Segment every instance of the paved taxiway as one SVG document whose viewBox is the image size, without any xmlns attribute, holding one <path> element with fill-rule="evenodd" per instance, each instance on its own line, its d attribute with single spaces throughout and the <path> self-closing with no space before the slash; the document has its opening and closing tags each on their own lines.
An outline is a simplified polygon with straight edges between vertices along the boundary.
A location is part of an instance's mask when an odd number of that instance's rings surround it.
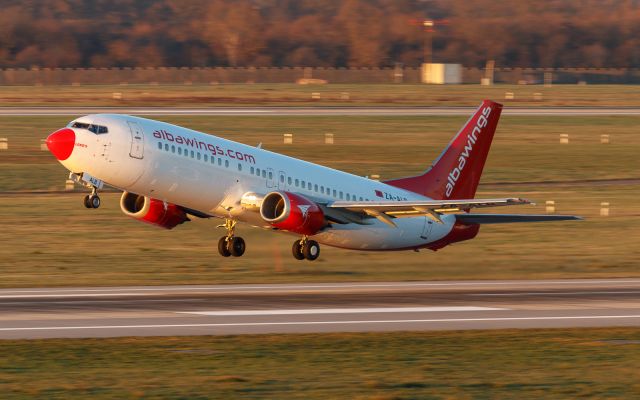
<svg viewBox="0 0 640 400">
<path fill-rule="evenodd" d="M 475 111 L 476 107 L 236 107 L 183 108 L 179 107 L 0 107 L 0 116 L 78 116 L 99 113 L 116 113 L 147 116 L 174 115 L 255 116 L 440 116 L 453 115 L 467 116 Z M 505 107 L 502 115 L 531 116 L 640 116 L 640 108 L 580 107 Z"/>
<path fill-rule="evenodd" d="M 640 326 L 640 279 L 607 279 L 603 280 L 560 280 L 437 282 L 337 283 L 314 284 L 135 287 L 12 289 L 0 289 L 0 338 L 42 338 L 185 335 L 328 332 L 525 328 L 621 326 Z"/>
</svg>

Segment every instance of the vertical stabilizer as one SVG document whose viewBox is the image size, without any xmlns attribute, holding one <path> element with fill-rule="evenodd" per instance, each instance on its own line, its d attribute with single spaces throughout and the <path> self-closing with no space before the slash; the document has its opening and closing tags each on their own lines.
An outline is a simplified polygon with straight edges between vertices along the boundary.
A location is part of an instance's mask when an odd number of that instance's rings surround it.
<svg viewBox="0 0 640 400">
<path fill-rule="evenodd" d="M 503 106 L 490 100 L 485 100 L 457 134 L 428 170 L 422 175 L 385 181 L 386 184 L 414 192 L 437 200 L 450 199 L 470 199 L 474 198 Z"/>
</svg>

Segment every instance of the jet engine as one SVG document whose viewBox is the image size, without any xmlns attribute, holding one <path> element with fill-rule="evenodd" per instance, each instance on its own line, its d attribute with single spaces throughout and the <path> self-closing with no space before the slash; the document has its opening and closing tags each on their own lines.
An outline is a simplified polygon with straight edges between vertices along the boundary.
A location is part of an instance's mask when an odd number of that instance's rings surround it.
<svg viewBox="0 0 640 400">
<path fill-rule="evenodd" d="M 127 215 L 135 219 L 157 226 L 167 229 L 171 229 L 180 224 L 189 221 L 188 217 L 182 208 L 174 204 L 166 203 L 160 200 L 147 197 L 125 191 L 122 195 L 120 202 L 121 210 Z"/>
<path fill-rule="evenodd" d="M 288 192 L 275 191 L 270 193 L 265 196 L 260 207 L 260 212 L 261 216 L 264 220 L 275 228 L 292 232 L 304 235 L 313 235 L 323 228 L 326 224 L 324 213 L 316 203 L 300 195 Z"/>
</svg>

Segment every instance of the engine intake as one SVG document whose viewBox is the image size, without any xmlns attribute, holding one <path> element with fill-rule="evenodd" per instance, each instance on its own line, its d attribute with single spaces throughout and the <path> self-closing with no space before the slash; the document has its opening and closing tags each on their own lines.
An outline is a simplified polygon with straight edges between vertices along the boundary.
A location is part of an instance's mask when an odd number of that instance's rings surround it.
<svg viewBox="0 0 640 400">
<path fill-rule="evenodd" d="M 140 221 L 144 222 L 167 229 L 171 229 L 180 224 L 189 221 L 189 219 L 184 211 L 177 205 L 163 202 L 163 201 L 132 193 L 124 192 L 119 203 L 124 214 Z"/>
<path fill-rule="evenodd" d="M 260 207 L 260 213 L 262 218 L 273 227 L 305 235 L 311 235 L 315 234 L 323 228 L 326 224 L 324 213 L 316 203 L 300 195 L 288 192 L 282 192 L 278 191 L 267 194 L 264 198 Z"/>
</svg>

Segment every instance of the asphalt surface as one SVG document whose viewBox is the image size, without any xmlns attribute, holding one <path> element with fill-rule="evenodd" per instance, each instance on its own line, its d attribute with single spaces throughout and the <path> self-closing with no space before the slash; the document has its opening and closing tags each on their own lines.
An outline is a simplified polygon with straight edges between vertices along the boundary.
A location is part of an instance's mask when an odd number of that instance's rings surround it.
<svg viewBox="0 0 640 400">
<path fill-rule="evenodd" d="M 174 115 L 207 115 L 230 116 L 354 116 L 441 116 L 454 115 L 469 116 L 477 107 L 236 107 L 183 108 L 179 107 L 0 107 L 0 116 L 79 116 L 97 113 L 116 113 L 147 116 Z M 640 108 L 586 107 L 504 107 L 502 115 L 531 116 L 604 116 L 620 115 L 633 116 L 640 115 Z"/>
<path fill-rule="evenodd" d="M 0 289 L 0 339 L 189 335 L 333 332 L 455 330 L 476 329 L 627 326 L 640 326 L 640 279 L 608 279 L 604 280 L 570 280 L 343 283 L 310 284 L 135 287 Z"/>
</svg>

